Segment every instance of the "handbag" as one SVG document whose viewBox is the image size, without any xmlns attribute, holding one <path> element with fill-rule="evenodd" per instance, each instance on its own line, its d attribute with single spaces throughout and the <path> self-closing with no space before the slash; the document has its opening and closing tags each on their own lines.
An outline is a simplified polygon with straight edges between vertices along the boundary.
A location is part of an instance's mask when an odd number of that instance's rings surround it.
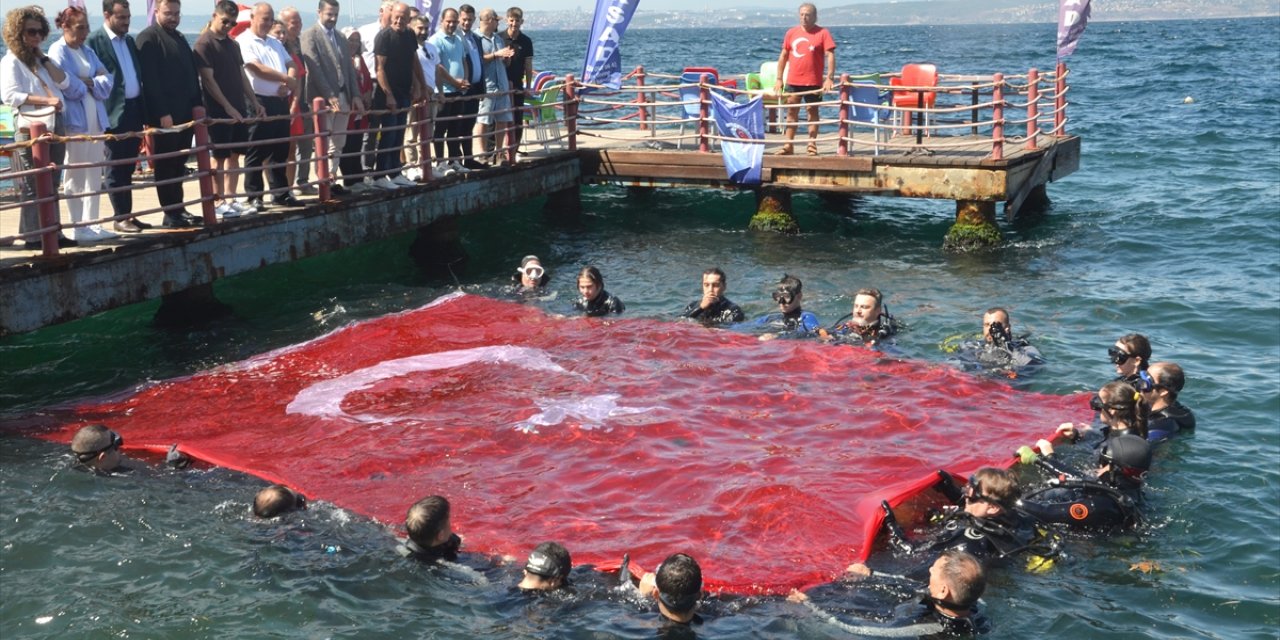
<svg viewBox="0 0 1280 640">
<path fill-rule="evenodd" d="M 31 124 L 38 122 L 44 125 L 49 132 L 55 132 L 57 120 L 57 108 L 53 106 L 20 105 L 18 111 L 15 124 L 17 129 L 30 129 Z M 47 97 L 55 96 L 39 73 L 27 69 L 32 73 L 43 88 Z"/>
<path fill-rule="evenodd" d="M 47 131 L 51 133 L 55 132 L 57 111 L 55 107 L 49 106 L 23 105 L 19 109 L 16 125 L 16 129 L 30 129 L 31 125 L 38 122 L 44 125 Z"/>
</svg>

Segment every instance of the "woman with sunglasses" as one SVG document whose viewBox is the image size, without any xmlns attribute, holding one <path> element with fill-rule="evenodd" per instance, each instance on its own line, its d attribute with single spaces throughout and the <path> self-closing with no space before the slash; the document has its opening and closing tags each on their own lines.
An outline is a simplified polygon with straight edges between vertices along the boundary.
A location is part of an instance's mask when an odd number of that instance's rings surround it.
<svg viewBox="0 0 1280 640">
<path fill-rule="evenodd" d="M 1134 382 L 1141 378 L 1141 374 L 1146 372 L 1150 362 L 1152 351 L 1149 339 L 1140 334 L 1134 333 L 1124 336 L 1117 340 L 1113 347 L 1107 349 L 1110 362 L 1114 364 L 1117 376 L 1115 380 Z"/>
<path fill-rule="evenodd" d="M 31 125 L 37 121 L 45 124 L 49 133 L 64 135 L 62 114 L 65 104 L 63 92 L 70 87 L 70 77 L 40 49 L 51 29 L 41 7 L 27 6 L 13 9 L 6 14 L 3 29 L 3 38 L 7 51 L 0 61 L 0 99 L 15 110 L 15 142 L 22 143 L 31 139 Z M 21 208 L 19 233 L 30 233 L 41 228 L 36 200 L 35 176 L 28 176 L 20 180 L 21 200 L 26 203 Z M 31 147 L 23 146 L 13 157 L 13 172 L 23 171 L 34 166 Z M 65 146 L 62 142 L 49 143 L 49 161 L 59 165 L 64 162 Z M 42 238 L 36 237 L 25 240 L 27 248 L 42 248 Z M 58 241 L 60 247 L 76 246 L 77 242 L 59 234 Z M 58 184 L 60 179 L 56 172 L 53 184 Z"/>
<path fill-rule="evenodd" d="M 89 33 L 86 10 L 71 5 L 58 14 L 55 23 L 63 32 L 63 37 L 51 46 L 49 56 L 69 76 L 68 88 L 65 92 L 65 128 L 68 135 L 101 136 L 109 124 L 104 101 L 110 96 L 113 80 L 92 48 L 84 46 Z M 103 181 L 103 167 L 66 168 L 62 185 L 70 215 L 73 223 L 90 222 L 94 224 L 72 228 L 72 238 L 82 243 L 116 238 L 117 234 L 104 229 L 95 222 L 99 216 L 99 194 Z M 105 159 L 105 141 L 100 140 L 71 140 L 66 145 L 67 162 L 72 165 L 98 163 Z"/>
</svg>

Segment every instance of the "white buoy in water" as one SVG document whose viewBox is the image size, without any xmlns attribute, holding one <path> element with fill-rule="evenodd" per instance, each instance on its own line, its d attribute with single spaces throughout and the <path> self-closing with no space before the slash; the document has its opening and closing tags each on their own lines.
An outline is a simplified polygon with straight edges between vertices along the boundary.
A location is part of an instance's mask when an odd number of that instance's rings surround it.
<svg viewBox="0 0 1280 640">
<path fill-rule="evenodd" d="M 1195 102 L 1194 98 L 1190 96 L 1186 96 L 1183 101 L 1184 104 L 1191 104 Z"/>
</svg>

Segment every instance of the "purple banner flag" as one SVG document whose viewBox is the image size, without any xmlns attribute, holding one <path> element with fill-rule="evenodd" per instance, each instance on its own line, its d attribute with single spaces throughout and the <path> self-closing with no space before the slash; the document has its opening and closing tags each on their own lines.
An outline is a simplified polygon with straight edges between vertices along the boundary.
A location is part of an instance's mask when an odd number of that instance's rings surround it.
<svg viewBox="0 0 1280 640">
<path fill-rule="evenodd" d="M 147 0 L 146 26 L 149 26 L 154 23 L 155 19 L 155 8 L 156 0 Z"/>
<path fill-rule="evenodd" d="M 620 42 L 640 0 L 597 0 L 595 15 L 587 46 L 581 82 L 588 85 L 602 85 L 614 90 L 620 89 L 621 83 L 621 69 Z M 591 90 L 589 86 L 583 88 L 584 92 Z"/>
<path fill-rule="evenodd" d="M 1091 13 L 1090 0 L 1060 0 L 1057 36 L 1057 58 L 1060 60 L 1072 54 L 1076 48 L 1078 42 L 1084 31 Z"/>
<path fill-rule="evenodd" d="M 420 14 L 428 18 L 428 28 L 433 32 L 439 29 L 438 18 L 442 8 L 443 0 L 415 0 L 415 5 Z"/>
</svg>

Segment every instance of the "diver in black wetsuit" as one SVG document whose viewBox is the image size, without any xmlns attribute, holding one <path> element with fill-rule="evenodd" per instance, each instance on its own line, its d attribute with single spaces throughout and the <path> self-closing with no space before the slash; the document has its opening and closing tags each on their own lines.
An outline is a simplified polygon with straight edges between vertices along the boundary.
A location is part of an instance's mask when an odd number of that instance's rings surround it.
<svg viewBox="0 0 1280 640">
<path fill-rule="evenodd" d="M 851 340 L 870 346 L 876 346 L 897 333 L 900 325 L 883 304 L 883 294 L 876 288 L 862 288 L 855 293 L 852 311 L 848 317 L 848 321 L 839 323 L 824 332 L 819 333 L 825 338 L 835 338 L 839 340 Z"/>
<path fill-rule="evenodd" d="M 992 371 L 1013 374 L 1009 377 L 1028 374 L 1046 362 L 1038 350 L 1029 341 L 1026 335 L 1015 336 L 1012 331 L 1011 319 L 1007 310 L 1001 307 L 992 307 L 985 312 L 982 319 L 983 334 L 981 340 L 965 340 L 958 345 L 959 356 L 966 369 Z M 958 350 L 953 347 L 946 350 Z"/>
<path fill-rule="evenodd" d="M 549 274 L 541 264 L 540 259 L 535 255 L 528 255 L 523 258 L 520 266 L 511 277 L 511 292 L 515 294 L 523 294 L 536 292 L 544 288 L 549 282 L 550 278 Z"/>
<path fill-rule="evenodd" d="M 461 543 L 460 537 L 455 534 L 451 527 L 450 504 L 446 498 L 437 495 L 425 498 L 412 505 L 406 516 L 406 528 L 409 538 L 396 548 L 401 555 L 425 562 L 434 562 L 438 560 L 456 561 Z"/>
<path fill-rule="evenodd" d="M 703 272 L 702 279 L 702 288 L 703 294 L 701 298 L 688 304 L 682 312 L 680 317 L 694 319 L 704 324 L 728 324 L 741 322 L 746 318 L 741 309 L 724 295 L 727 288 L 727 277 L 723 271 L 716 266 Z"/>
<path fill-rule="evenodd" d="M 575 308 L 584 312 L 589 317 L 597 317 L 612 314 L 620 314 L 626 309 L 621 300 L 610 294 L 604 288 L 604 280 L 600 271 L 595 266 L 586 266 L 579 272 L 577 279 L 577 284 L 580 297 L 575 303 Z"/>
<path fill-rule="evenodd" d="M 253 505 L 254 515 L 261 518 L 272 518 L 289 512 L 307 509 L 307 501 L 303 495 L 281 484 L 273 484 L 261 490 L 256 494 Z"/>
<path fill-rule="evenodd" d="M 907 555 L 926 555 L 931 561 L 937 553 L 951 549 L 958 549 L 973 555 L 985 564 L 1011 556 L 1033 548 L 1041 542 L 1033 520 L 1014 508 L 1021 491 L 1013 474 L 1006 470 L 985 466 L 972 476 L 962 490 L 947 472 L 939 470 L 940 479 L 933 487 L 959 507 L 948 509 L 927 539 L 915 542 L 908 539 L 887 502 L 882 504 L 885 514 L 883 525 L 893 548 Z M 917 578 L 926 564 L 906 573 Z"/>
<path fill-rule="evenodd" d="M 655 598 L 658 603 L 658 610 L 664 619 L 683 625 L 697 624 L 701 622 L 697 615 L 699 603 L 703 595 L 702 584 L 702 576 L 699 564 L 691 557 L 681 552 L 667 557 L 654 573 L 647 573 L 641 578 L 638 589 L 641 595 Z"/>
<path fill-rule="evenodd" d="M 1098 418 L 1102 425 L 1100 429 L 1084 424 L 1062 423 L 1057 429 L 1057 435 L 1070 439 L 1074 443 L 1084 437 L 1089 445 L 1096 448 L 1102 441 L 1125 434 L 1131 434 L 1145 439 L 1148 434 L 1149 407 L 1142 399 L 1142 395 L 1128 382 L 1116 380 L 1105 384 L 1091 400 L 1091 404 L 1098 412 Z M 1142 375 L 1147 376 L 1147 371 L 1141 371 Z"/>
<path fill-rule="evenodd" d="M 1074 469 L 1053 458 L 1054 450 L 1050 442 L 1042 440 L 1037 443 L 1040 455 L 1024 450 L 1019 452 L 1024 462 L 1033 462 L 1055 476 L 1050 479 L 1049 486 L 1026 494 L 1018 504 L 1019 508 L 1042 523 L 1065 525 L 1073 529 L 1102 530 L 1134 527 L 1140 523 L 1143 479 L 1151 465 L 1152 451 L 1149 442 L 1135 435 L 1125 434 L 1106 440 L 1099 449 L 1097 470 L 1091 474 Z"/>
<path fill-rule="evenodd" d="M 855 587 L 862 590 L 877 587 L 891 588 L 905 596 L 920 595 L 894 608 L 886 624 L 872 624 L 860 620 L 856 623 L 848 622 L 815 603 L 811 595 L 793 591 L 787 600 L 802 603 L 832 625 L 859 637 L 918 637 L 939 635 L 979 635 L 991 632 L 992 624 L 979 605 L 986 583 L 985 569 L 977 558 L 963 551 L 953 549 L 942 553 L 930 567 L 927 584 L 901 576 L 876 572 L 861 564 L 851 565 L 845 576 L 860 583 Z M 814 596 L 823 597 L 829 589 L 825 586 L 814 590 Z M 867 613 L 854 610 L 848 612 L 865 620 Z M 832 586 L 837 589 L 849 589 L 849 583 L 839 583 Z M 823 604 L 834 610 L 847 609 L 839 606 Z"/>
<path fill-rule="evenodd" d="M 104 475 L 128 469 L 122 465 L 123 457 L 121 450 L 125 440 L 119 434 L 103 425 L 88 425 L 80 429 L 73 437 L 70 447 L 75 459 L 73 464 L 74 468 Z"/>
<path fill-rule="evenodd" d="M 1151 364 L 1148 370 L 1152 383 L 1145 390 L 1141 390 L 1144 399 L 1151 408 L 1148 423 L 1147 437 L 1150 442 L 1157 442 L 1171 438 L 1176 435 L 1189 433 L 1195 430 L 1196 422 L 1194 414 L 1177 399 L 1185 383 L 1185 376 L 1181 367 L 1173 362 L 1157 362 Z"/>
<path fill-rule="evenodd" d="M 536 547 L 528 556 L 518 588 L 527 591 L 552 591 L 566 587 L 569 583 L 569 576 L 572 566 L 570 554 L 565 547 L 555 542 L 544 542 Z"/>
</svg>

